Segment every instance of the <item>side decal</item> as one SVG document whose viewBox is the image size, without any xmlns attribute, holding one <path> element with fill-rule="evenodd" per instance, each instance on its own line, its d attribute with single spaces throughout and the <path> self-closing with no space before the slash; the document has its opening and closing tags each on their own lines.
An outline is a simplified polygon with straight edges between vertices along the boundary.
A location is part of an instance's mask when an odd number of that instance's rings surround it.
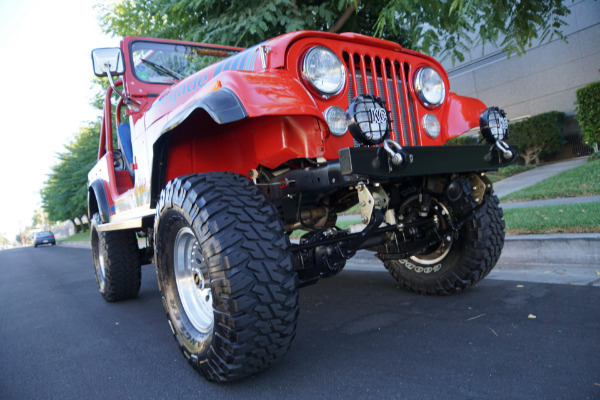
<svg viewBox="0 0 600 400">
<path fill-rule="evenodd" d="M 254 46 L 224 60 L 217 64 L 216 68 L 211 75 L 207 74 L 198 75 L 188 82 L 184 84 L 177 84 L 173 89 L 161 96 L 152 104 L 152 108 L 158 109 L 165 106 L 173 106 L 181 98 L 202 88 L 208 81 L 224 71 L 234 70 L 245 71 L 253 71 L 258 52 L 258 46 Z"/>
</svg>

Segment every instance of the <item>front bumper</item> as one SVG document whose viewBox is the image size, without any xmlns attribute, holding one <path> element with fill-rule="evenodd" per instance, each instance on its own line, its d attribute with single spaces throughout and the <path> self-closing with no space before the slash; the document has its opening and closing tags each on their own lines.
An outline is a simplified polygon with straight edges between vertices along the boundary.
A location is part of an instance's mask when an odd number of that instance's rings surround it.
<svg viewBox="0 0 600 400">
<path fill-rule="evenodd" d="M 517 149 L 511 146 L 512 156 L 508 161 L 495 147 L 483 146 L 420 146 L 402 148 L 406 161 L 398 167 L 392 163 L 389 154 L 381 147 L 346 148 L 339 151 L 340 171 L 342 175 L 359 175 L 368 177 L 372 181 L 387 181 L 405 177 L 488 171 L 507 166 L 515 162 L 517 158 Z"/>
<path fill-rule="evenodd" d="M 497 169 L 514 163 L 517 158 L 516 148 L 511 147 L 513 157 L 507 161 L 496 148 L 485 146 L 436 146 L 406 147 L 402 149 L 406 162 L 399 166 L 394 165 L 388 152 L 381 147 L 344 148 L 339 151 L 339 161 L 328 162 L 326 165 L 301 169 L 294 169 L 280 175 L 266 185 L 268 194 L 271 199 L 277 199 L 299 193 L 323 195 L 360 182 L 397 182 L 409 177 L 475 172 L 482 172 Z"/>
</svg>

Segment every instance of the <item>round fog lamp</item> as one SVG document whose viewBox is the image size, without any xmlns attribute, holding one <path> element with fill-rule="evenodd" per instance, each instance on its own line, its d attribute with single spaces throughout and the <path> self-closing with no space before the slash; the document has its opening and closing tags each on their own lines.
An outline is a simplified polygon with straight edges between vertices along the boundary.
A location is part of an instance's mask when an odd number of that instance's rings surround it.
<svg viewBox="0 0 600 400">
<path fill-rule="evenodd" d="M 390 128 L 390 122 L 389 113 L 385 107 L 385 103 L 382 99 L 369 94 L 364 94 L 355 98 L 350 104 L 346 113 L 346 117 L 348 121 L 348 128 L 353 137 L 360 143 L 364 145 L 374 145 L 382 143 L 389 136 Z"/>
<path fill-rule="evenodd" d="M 482 135 L 488 143 L 492 144 L 498 142 L 496 141 L 506 139 L 508 135 L 508 122 L 505 112 L 497 107 L 492 107 L 483 111 L 480 117 L 480 127 Z"/>
<path fill-rule="evenodd" d="M 433 114 L 427 114 L 423 117 L 422 122 L 423 126 L 426 132 L 430 137 L 435 139 L 439 136 L 440 132 L 440 124 L 438 118 Z"/>
<path fill-rule="evenodd" d="M 333 135 L 337 136 L 341 136 L 345 134 L 348 128 L 348 126 L 345 113 L 343 109 L 337 106 L 330 106 L 325 112 L 325 118 L 330 130 Z"/>
</svg>

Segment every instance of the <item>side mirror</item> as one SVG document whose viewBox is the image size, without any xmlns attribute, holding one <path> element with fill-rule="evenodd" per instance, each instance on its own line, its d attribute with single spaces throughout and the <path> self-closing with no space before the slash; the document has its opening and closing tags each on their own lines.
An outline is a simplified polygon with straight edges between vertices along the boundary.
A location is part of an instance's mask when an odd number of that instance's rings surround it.
<svg viewBox="0 0 600 400">
<path fill-rule="evenodd" d="M 111 75 L 122 75 L 125 71 L 123 51 L 119 48 L 101 48 L 92 50 L 92 57 L 94 74 L 99 77 L 107 76 L 109 71 Z"/>
</svg>

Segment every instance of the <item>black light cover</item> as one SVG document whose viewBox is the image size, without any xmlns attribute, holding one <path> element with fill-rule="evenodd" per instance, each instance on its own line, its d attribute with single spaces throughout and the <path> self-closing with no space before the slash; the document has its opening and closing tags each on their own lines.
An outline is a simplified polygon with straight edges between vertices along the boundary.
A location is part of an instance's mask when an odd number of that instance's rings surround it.
<svg viewBox="0 0 600 400">
<path fill-rule="evenodd" d="M 483 111 L 480 117 L 480 129 L 483 136 L 489 144 L 493 144 L 500 140 L 505 140 L 508 135 L 508 122 L 505 112 L 497 107 L 492 107 Z"/>
<path fill-rule="evenodd" d="M 389 137 L 391 126 L 390 112 L 386 109 L 384 100 L 369 94 L 363 94 L 353 99 L 346 112 L 346 117 L 348 121 L 348 128 L 353 137 L 359 142 L 364 145 L 374 145 L 379 144 Z"/>
</svg>

